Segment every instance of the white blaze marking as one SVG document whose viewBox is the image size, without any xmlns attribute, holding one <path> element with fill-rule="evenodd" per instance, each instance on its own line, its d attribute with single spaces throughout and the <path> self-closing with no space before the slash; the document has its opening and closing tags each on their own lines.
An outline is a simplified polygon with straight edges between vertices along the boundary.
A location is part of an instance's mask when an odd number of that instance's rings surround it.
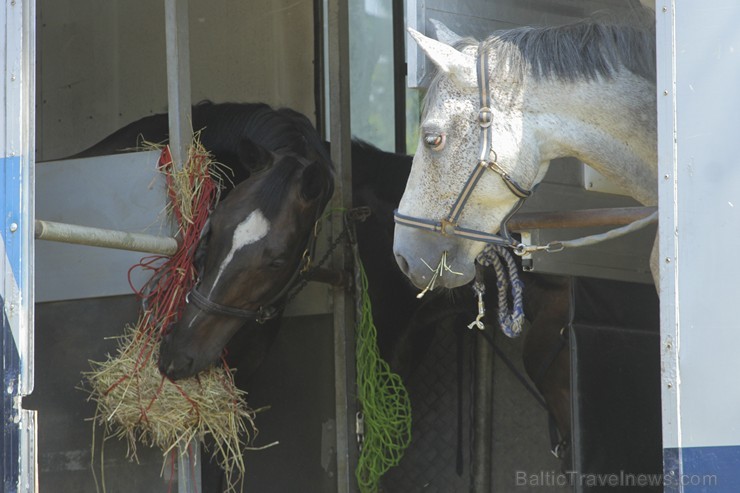
<svg viewBox="0 0 740 493">
<path fill-rule="evenodd" d="M 264 216 L 259 209 L 256 209 L 241 223 L 235 228 L 232 240 L 232 245 L 231 249 L 222 263 L 219 268 L 218 274 L 208 294 L 213 292 L 222 274 L 232 260 L 237 250 L 258 241 L 266 236 L 270 229 L 270 223 Z"/>
</svg>

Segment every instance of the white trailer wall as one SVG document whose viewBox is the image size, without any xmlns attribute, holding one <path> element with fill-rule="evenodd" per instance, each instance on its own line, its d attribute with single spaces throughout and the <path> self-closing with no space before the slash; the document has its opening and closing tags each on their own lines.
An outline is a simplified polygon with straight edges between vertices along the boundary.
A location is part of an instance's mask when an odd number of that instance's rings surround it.
<svg viewBox="0 0 740 493">
<path fill-rule="evenodd" d="M 658 100 L 660 192 L 661 304 L 663 391 L 663 441 L 667 492 L 736 492 L 740 490 L 740 424 L 740 393 L 738 387 L 740 333 L 737 322 L 738 284 L 740 265 L 736 260 L 735 246 L 740 240 L 740 159 L 737 152 L 737 133 L 740 126 L 740 95 L 736 89 L 740 80 L 740 4 L 734 0 L 702 1 L 698 0 L 672 1 L 657 3 Z"/>
</svg>

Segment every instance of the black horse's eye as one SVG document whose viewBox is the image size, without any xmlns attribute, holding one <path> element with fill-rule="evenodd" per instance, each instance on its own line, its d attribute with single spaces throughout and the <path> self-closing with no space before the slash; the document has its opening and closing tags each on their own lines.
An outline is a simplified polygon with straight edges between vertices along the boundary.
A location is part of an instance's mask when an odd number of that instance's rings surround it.
<svg viewBox="0 0 740 493">
<path fill-rule="evenodd" d="M 431 150 L 435 151 L 439 151 L 443 149 L 445 144 L 445 134 L 442 134 L 429 132 L 424 134 L 424 142 L 425 146 Z"/>
<path fill-rule="evenodd" d="M 274 259 L 268 263 L 268 267 L 271 269 L 279 269 L 285 266 L 286 262 L 285 258 L 280 257 Z"/>
</svg>

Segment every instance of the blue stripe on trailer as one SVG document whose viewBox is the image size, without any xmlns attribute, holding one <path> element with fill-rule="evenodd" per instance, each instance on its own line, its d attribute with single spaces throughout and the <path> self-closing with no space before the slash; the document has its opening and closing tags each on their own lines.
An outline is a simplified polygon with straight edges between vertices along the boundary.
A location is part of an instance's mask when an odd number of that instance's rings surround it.
<svg viewBox="0 0 740 493">
<path fill-rule="evenodd" d="M 709 446 L 705 447 L 664 448 L 664 493 L 735 493 L 740 492 L 740 446 Z"/>
<path fill-rule="evenodd" d="M 21 239 L 25 233 L 21 230 L 23 222 L 20 217 L 21 201 L 21 192 L 22 186 L 21 181 L 22 173 L 20 156 L 0 158 L 0 166 L 2 166 L 4 177 L 4 183 L 2 199 L 2 209 L 4 213 L 4 223 L 6 227 L 0 228 L 0 232 L 5 248 L 5 252 L 11 268 L 19 290 L 23 290 L 22 281 L 23 277 L 21 273 L 22 244 Z M 9 226 L 12 222 L 16 224 L 18 228 L 15 232 L 11 232 Z"/>
</svg>

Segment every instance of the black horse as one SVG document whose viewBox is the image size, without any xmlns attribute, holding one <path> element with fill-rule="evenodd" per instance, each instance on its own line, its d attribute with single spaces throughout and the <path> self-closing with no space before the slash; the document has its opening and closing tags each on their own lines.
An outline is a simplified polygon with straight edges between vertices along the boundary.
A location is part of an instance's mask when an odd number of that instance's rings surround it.
<svg viewBox="0 0 740 493">
<path fill-rule="evenodd" d="M 276 333 L 262 324 L 280 314 L 287 289 L 295 279 L 314 224 L 332 196 L 334 183 L 333 166 L 322 140 L 306 117 L 290 109 L 275 110 L 264 104 L 222 104 L 202 103 L 191 108 L 193 128 L 200 129 L 200 142 L 220 164 L 226 165 L 233 175 L 218 166 L 215 170 L 225 187 L 202 236 L 195 258 L 199 279 L 180 318 L 162 339 L 159 369 L 172 380 L 192 376 L 217 361 L 229 339 L 242 327 L 253 332 L 250 347 L 257 362 Z M 75 157 L 84 157 L 131 150 L 144 142 L 166 143 L 168 139 L 168 114 L 157 114 L 133 122 Z"/>
</svg>

